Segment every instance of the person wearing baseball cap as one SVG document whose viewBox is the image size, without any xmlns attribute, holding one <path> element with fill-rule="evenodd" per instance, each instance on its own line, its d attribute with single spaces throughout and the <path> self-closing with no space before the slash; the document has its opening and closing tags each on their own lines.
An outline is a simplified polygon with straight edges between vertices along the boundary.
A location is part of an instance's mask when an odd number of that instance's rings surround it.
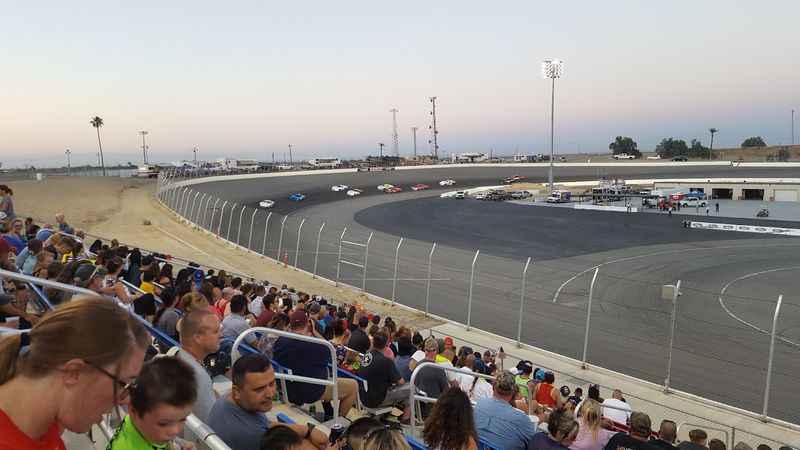
<svg viewBox="0 0 800 450">
<path fill-rule="evenodd" d="M 274 344 L 274 360 L 283 366 L 291 369 L 293 374 L 312 378 L 323 379 L 328 379 L 328 365 L 332 363 L 330 352 L 326 346 L 313 342 L 302 341 L 281 336 Z M 304 383 L 287 382 L 288 400 L 295 405 L 302 405 L 319 401 L 328 402 L 334 399 L 332 386 L 315 385 Z M 337 381 L 338 400 L 340 400 L 340 415 L 345 418 L 356 401 L 358 392 L 357 382 L 353 379 L 339 377 Z M 315 327 L 314 320 L 308 316 L 304 310 L 298 309 L 290 313 L 290 331 L 296 334 L 320 338 Z"/>
<path fill-rule="evenodd" d="M 521 399 L 526 400 L 529 398 L 529 390 L 528 385 L 532 380 L 533 365 L 531 361 L 523 360 L 517 365 L 518 372 L 515 378 L 515 383 L 517 384 Z"/>
<path fill-rule="evenodd" d="M 652 432 L 651 427 L 651 418 L 645 413 L 636 411 L 632 413 L 630 417 L 630 429 L 628 434 L 621 432 L 614 434 L 604 448 L 608 450 L 619 450 L 623 449 L 640 450 L 658 450 L 658 447 L 648 441 Z"/>
<path fill-rule="evenodd" d="M 475 423 L 479 436 L 489 442 L 493 448 L 501 448 L 505 450 L 526 450 L 530 448 L 537 431 L 533 424 L 527 415 L 513 406 L 519 395 L 514 374 L 507 370 L 498 373 L 494 383 L 492 397 L 478 400 L 475 409 Z"/>
</svg>

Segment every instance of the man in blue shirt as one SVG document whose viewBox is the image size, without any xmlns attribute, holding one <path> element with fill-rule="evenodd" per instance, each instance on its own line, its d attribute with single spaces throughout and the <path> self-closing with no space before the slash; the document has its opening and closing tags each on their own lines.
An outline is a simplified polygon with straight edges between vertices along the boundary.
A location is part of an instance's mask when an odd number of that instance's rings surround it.
<svg viewBox="0 0 800 450">
<path fill-rule="evenodd" d="M 502 371 L 497 377 L 494 385 L 492 398 L 479 400 L 476 405 L 474 414 L 476 427 L 480 437 L 490 442 L 493 447 L 500 448 L 504 450 L 527 450 L 532 449 L 533 436 L 538 432 L 527 415 L 512 406 L 518 397 L 517 388 L 514 375 L 508 371 Z"/>
</svg>

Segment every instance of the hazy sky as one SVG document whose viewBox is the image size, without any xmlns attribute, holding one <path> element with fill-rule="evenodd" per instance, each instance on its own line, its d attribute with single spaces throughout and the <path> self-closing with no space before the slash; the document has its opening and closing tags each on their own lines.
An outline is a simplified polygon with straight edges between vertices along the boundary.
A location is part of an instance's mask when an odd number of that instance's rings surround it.
<svg viewBox="0 0 800 450">
<path fill-rule="evenodd" d="M 397 107 L 401 152 L 411 154 L 411 126 L 419 126 L 418 151 L 428 152 L 429 96 L 436 95 L 441 153 L 494 150 L 498 154 L 545 152 L 549 145 L 550 82 L 540 76 L 540 61 L 551 56 L 565 60 L 565 77 L 556 82 L 556 152 L 602 152 L 615 135 L 630 135 L 647 151 L 664 137 L 708 139 L 708 127 L 720 128 L 714 147 L 737 146 L 746 136 L 762 135 L 769 144 L 790 142 L 790 109 L 800 109 L 800 1 L 563 1 L 406 1 L 402 2 L 332 1 L 137 1 L 26 2 L 0 1 L 0 161 L 8 165 L 63 165 L 65 147 L 72 149 L 74 164 L 96 160 L 97 139 L 88 119 L 97 114 L 106 122 L 101 131 L 107 162 L 141 161 L 139 130 L 148 130 L 151 159 L 161 162 L 192 158 L 191 148 L 198 145 L 200 158 L 233 156 L 282 159 L 288 143 L 293 144 L 295 159 L 314 156 L 361 156 L 377 152 L 377 142 L 392 143 L 391 107 Z"/>
</svg>

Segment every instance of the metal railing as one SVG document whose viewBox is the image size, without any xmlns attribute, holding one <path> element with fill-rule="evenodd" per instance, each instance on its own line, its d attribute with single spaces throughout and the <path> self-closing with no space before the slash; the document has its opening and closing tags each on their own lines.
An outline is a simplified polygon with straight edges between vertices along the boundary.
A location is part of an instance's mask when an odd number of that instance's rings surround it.
<svg viewBox="0 0 800 450">
<path fill-rule="evenodd" d="M 331 387 L 332 397 L 333 414 L 334 418 L 339 417 L 339 411 L 340 401 L 338 397 L 338 387 L 337 382 L 338 372 L 336 350 L 330 342 L 324 339 L 299 334 L 265 327 L 252 327 L 240 334 L 234 342 L 231 352 L 231 359 L 234 364 L 240 355 L 239 347 L 243 342 L 246 336 L 255 333 L 263 333 L 277 336 L 289 339 L 312 343 L 326 347 L 331 352 L 331 365 L 333 369 L 331 372 L 331 379 L 321 379 L 290 374 L 276 373 L 276 379 L 300 383 L 304 383 Z M 301 354 L 296 356 L 303 357 Z"/>
</svg>

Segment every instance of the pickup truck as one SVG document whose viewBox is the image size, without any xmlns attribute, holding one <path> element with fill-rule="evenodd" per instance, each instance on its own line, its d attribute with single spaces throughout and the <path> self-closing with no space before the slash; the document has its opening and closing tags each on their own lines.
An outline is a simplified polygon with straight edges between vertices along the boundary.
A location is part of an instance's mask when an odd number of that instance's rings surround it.
<svg viewBox="0 0 800 450">
<path fill-rule="evenodd" d="M 631 160 L 636 158 L 635 155 L 630 155 L 626 153 L 620 153 L 612 156 L 613 159 L 618 160 Z"/>
</svg>

